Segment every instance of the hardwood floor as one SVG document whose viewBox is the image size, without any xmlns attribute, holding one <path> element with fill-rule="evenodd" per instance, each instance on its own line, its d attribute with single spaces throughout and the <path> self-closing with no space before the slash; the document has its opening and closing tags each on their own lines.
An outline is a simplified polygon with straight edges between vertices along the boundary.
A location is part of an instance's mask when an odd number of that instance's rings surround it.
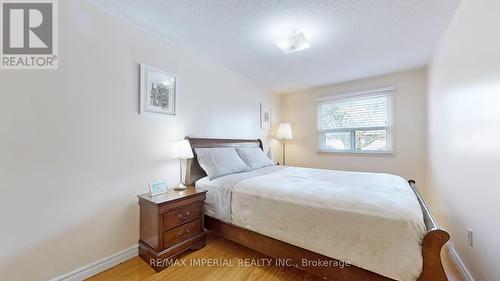
<svg viewBox="0 0 500 281">
<path fill-rule="evenodd" d="M 186 261 L 187 267 L 179 264 L 171 266 L 159 273 L 155 273 L 143 260 L 137 257 L 118 265 L 88 279 L 94 281 L 110 281 L 114 280 L 127 281 L 145 280 L 150 281 L 155 281 L 166 280 L 170 281 L 193 280 L 215 281 L 232 280 L 257 280 L 276 281 L 280 280 L 301 281 L 318 281 L 323 279 L 306 273 L 298 269 L 291 267 L 283 267 L 275 266 L 273 261 L 271 266 L 260 266 L 254 265 L 242 266 L 238 264 L 239 261 L 243 262 L 247 259 L 255 261 L 262 259 L 269 259 L 268 257 L 230 241 L 211 234 L 207 235 L 207 245 L 203 248 L 197 251 L 188 252 L 180 258 Z M 222 261 L 224 259 L 230 260 L 232 265 L 220 266 L 199 265 L 189 266 L 190 263 L 199 261 L 202 259 L 209 259 Z M 262 260 L 262 265 L 266 262 Z"/>
<path fill-rule="evenodd" d="M 230 241 L 211 234 L 207 235 L 207 244 L 204 248 L 197 251 L 189 252 L 180 258 L 185 261 L 187 265 L 175 264 L 159 273 L 155 273 L 142 259 L 136 257 L 92 277 L 87 280 L 96 281 L 111 281 L 115 280 L 124 281 L 181 281 L 188 280 L 219 281 L 227 280 L 242 281 L 262 280 L 269 281 L 276 281 L 280 280 L 287 281 L 318 281 L 323 279 L 306 273 L 298 269 L 291 267 L 283 267 L 274 265 L 274 261 L 271 262 L 271 266 L 267 266 L 266 262 L 269 258 L 254 251 Z M 230 265 L 223 266 L 207 265 L 189 265 L 193 262 L 198 262 L 204 259 L 208 259 L 222 261 L 224 259 L 231 261 Z M 447 268 L 447 273 L 450 281 L 461 281 L 455 268 Z M 242 265 L 237 263 L 249 260 L 258 261 L 261 259 L 265 266 L 253 265 Z"/>
</svg>

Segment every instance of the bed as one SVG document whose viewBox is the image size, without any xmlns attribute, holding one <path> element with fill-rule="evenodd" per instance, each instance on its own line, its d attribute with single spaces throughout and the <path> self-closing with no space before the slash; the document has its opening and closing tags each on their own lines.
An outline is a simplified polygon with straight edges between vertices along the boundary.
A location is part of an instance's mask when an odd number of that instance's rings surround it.
<svg viewBox="0 0 500 281">
<path fill-rule="evenodd" d="M 440 249 L 449 239 L 448 233 L 439 227 L 416 189 L 414 180 L 407 182 L 399 177 L 387 174 L 348 172 L 280 166 L 271 166 L 242 173 L 232 174 L 209 180 L 197 160 L 196 148 L 241 147 L 262 147 L 261 140 L 237 140 L 188 138 L 196 157 L 188 161 L 186 173 L 186 183 L 208 190 L 206 204 L 206 228 L 221 236 L 314 274 L 332 280 L 369 280 L 436 281 L 447 280 L 440 258 Z"/>
</svg>

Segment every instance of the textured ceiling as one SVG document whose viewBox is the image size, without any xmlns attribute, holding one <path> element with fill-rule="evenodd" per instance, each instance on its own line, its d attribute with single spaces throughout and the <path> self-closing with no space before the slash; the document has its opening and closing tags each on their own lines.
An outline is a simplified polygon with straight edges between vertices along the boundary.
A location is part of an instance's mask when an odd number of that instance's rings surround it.
<svg viewBox="0 0 500 281">
<path fill-rule="evenodd" d="M 263 87 L 278 92 L 291 92 L 338 82 L 363 78 L 423 66 L 428 63 L 441 37 L 451 20 L 461 0 L 312 0 L 308 1 L 286 0 L 242 0 L 238 1 L 222 0 L 91 0 L 96 4 L 113 14 L 127 19 L 144 28 L 155 32 L 178 45 L 189 49 L 254 81 Z M 273 42 L 294 30 L 303 30 L 312 46 L 304 51 L 286 55 Z"/>
</svg>

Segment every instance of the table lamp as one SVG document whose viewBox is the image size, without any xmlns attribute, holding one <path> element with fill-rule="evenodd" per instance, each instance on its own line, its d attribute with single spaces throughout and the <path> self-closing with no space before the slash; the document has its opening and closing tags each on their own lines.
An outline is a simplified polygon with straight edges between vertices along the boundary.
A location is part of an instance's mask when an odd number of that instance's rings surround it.
<svg viewBox="0 0 500 281">
<path fill-rule="evenodd" d="M 282 144 L 282 151 L 283 165 L 286 165 L 286 140 L 292 139 L 293 137 L 292 133 L 291 124 L 289 123 L 280 123 L 279 126 L 277 133 L 277 138 L 282 139 L 283 143 Z"/>
<path fill-rule="evenodd" d="M 182 178 L 183 173 L 182 168 L 182 160 L 190 159 L 194 157 L 192 149 L 188 140 L 183 140 L 179 141 L 175 141 L 173 149 L 175 158 L 179 159 L 179 173 L 180 181 L 178 186 L 173 189 L 178 190 L 186 190 L 187 188 L 188 187 L 184 185 Z"/>
</svg>

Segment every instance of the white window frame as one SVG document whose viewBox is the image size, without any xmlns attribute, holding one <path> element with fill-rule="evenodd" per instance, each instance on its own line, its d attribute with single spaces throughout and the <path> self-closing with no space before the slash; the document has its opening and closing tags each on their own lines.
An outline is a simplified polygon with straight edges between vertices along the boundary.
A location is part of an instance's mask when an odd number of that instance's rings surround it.
<svg viewBox="0 0 500 281">
<path fill-rule="evenodd" d="M 394 131 L 393 108 L 393 101 L 394 97 L 393 94 L 396 89 L 395 87 L 386 87 L 384 88 L 374 89 L 370 90 L 324 97 L 318 98 L 316 99 L 317 107 L 317 119 L 318 141 L 318 153 L 352 154 L 373 155 L 390 155 L 394 154 Z M 388 97 L 388 107 L 387 105 L 388 122 L 387 126 L 362 127 L 352 128 L 331 129 L 321 130 L 321 126 L 320 109 L 322 105 L 328 104 L 339 101 L 360 99 L 363 98 L 379 97 L 381 96 Z M 387 142 L 387 150 L 380 151 L 360 150 L 355 149 L 355 140 L 356 131 L 363 131 L 365 130 L 386 130 Z M 351 132 L 351 147 L 354 148 L 349 150 L 343 149 L 325 149 L 326 141 L 326 132 Z"/>
</svg>

